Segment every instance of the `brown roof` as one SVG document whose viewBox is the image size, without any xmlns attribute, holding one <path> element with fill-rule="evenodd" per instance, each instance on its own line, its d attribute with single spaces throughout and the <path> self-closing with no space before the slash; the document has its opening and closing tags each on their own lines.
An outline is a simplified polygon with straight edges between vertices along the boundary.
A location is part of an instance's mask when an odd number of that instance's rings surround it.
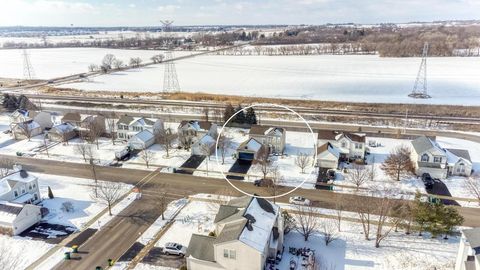
<svg viewBox="0 0 480 270">
<path fill-rule="evenodd" d="M 335 138 L 339 133 L 335 131 L 329 130 L 318 130 L 318 134 L 317 139 L 320 140 L 335 140 Z"/>
<path fill-rule="evenodd" d="M 317 148 L 317 153 L 319 154 L 327 150 L 328 150 L 328 148 L 330 144 L 328 141 L 327 143 L 325 143 Z"/>
<path fill-rule="evenodd" d="M 208 121 L 198 121 L 200 128 L 204 130 L 210 130 L 210 129 L 212 125 L 212 123 Z"/>
<path fill-rule="evenodd" d="M 345 136 L 351 139 L 352 141 L 357 142 L 361 142 L 365 143 L 365 138 L 367 137 L 363 135 L 359 135 L 352 133 L 344 133 L 344 137 Z"/>
<path fill-rule="evenodd" d="M 77 122 L 81 121 L 81 115 L 79 113 L 75 112 L 69 112 L 64 115 L 62 119 L 63 122 L 74 121 L 72 122 Z"/>
<path fill-rule="evenodd" d="M 265 135 L 265 132 L 271 127 L 267 126 L 257 125 L 252 125 L 250 129 L 249 134 L 258 135 Z"/>
</svg>

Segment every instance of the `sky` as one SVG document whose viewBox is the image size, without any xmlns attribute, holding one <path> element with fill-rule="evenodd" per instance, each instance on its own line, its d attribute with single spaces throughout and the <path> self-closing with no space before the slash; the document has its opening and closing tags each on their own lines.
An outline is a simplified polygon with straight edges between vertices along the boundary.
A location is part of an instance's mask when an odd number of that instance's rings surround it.
<svg viewBox="0 0 480 270">
<path fill-rule="evenodd" d="M 319 0 L 207 0 L 203 1 L 191 0 L 118 0 L 114 1 L 88 0 L 0 0 L 0 26 L 107 26 L 158 26 L 161 20 L 174 20 L 176 25 L 284 24 L 309 24 L 342 23 L 352 22 L 357 23 L 403 22 L 445 20 L 457 20 L 480 19 L 480 0 Z"/>
</svg>

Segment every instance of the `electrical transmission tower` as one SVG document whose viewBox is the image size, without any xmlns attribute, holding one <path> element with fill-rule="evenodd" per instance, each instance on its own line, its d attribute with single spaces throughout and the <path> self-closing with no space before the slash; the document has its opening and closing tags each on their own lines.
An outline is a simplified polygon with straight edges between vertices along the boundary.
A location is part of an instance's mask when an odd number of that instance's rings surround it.
<svg viewBox="0 0 480 270">
<path fill-rule="evenodd" d="M 33 68 L 30 61 L 29 55 L 26 49 L 24 49 L 22 54 L 23 56 L 23 68 L 24 78 L 29 80 L 34 79 L 35 75 Z"/>
<path fill-rule="evenodd" d="M 173 44 L 172 37 L 169 35 L 167 35 L 167 38 L 164 44 L 167 49 L 164 62 L 165 62 L 164 78 L 163 91 L 165 93 L 172 92 L 176 92 L 180 91 L 180 88 L 176 71 L 174 59 L 174 55 L 172 50 Z M 169 20 L 163 20 L 165 21 L 160 21 L 163 25 L 163 32 L 170 32 L 173 21 Z"/>
<path fill-rule="evenodd" d="M 421 65 L 420 66 L 415 82 L 413 89 L 413 91 L 407 96 L 414 98 L 423 98 L 421 99 L 431 98 L 431 97 L 427 92 L 427 66 L 428 46 L 429 48 L 428 43 L 425 43 L 423 48 Z"/>
<path fill-rule="evenodd" d="M 163 92 L 165 93 L 172 92 L 176 92 L 180 91 L 180 88 L 177 75 L 174 61 L 172 59 L 174 58 L 173 53 L 172 51 L 168 51 L 166 52 L 165 65 L 164 77 Z"/>
</svg>

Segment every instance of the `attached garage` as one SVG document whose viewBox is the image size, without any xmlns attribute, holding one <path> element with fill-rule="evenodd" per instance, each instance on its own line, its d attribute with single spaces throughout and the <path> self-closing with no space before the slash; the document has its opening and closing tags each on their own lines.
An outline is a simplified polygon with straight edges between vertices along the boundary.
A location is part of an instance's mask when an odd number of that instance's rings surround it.
<svg viewBox="0 0 480 270">
<path fill-rule="evenodd" d="M 238 160 L 251 161 L 252 161 L 257 158 L 258 153 L 265 147 L 262 143 L 257 140 L 253 138 L 251 138 L 241 144 L 237 149 L 237 156 Z"/>
<path fill-rule="evenodd" d="M 141 150 L 146 149 L 155 143 L 155 137 L 152 132 L 151 133 L 148 129 L 138 133 L 134 136 L 128 141 L 128 144 L 132 149 L 137 150 Z"/>
<path fill-rule="evenodd" d="M 252 153 L 243 152 L 239 152 L 239 156 L 238 159 L 252 161 L 254 158 L 254 154 Z"/>
<path fill-rule="evenodd" d="M 333 169 L 337 169 L 340 156 L 339 149 L 334 146 L 328 142 L 317 148 L 317 152 L 318 156 L 317 157 L 317 163 L 318 167 L 322 168 Z"/>
</svg>

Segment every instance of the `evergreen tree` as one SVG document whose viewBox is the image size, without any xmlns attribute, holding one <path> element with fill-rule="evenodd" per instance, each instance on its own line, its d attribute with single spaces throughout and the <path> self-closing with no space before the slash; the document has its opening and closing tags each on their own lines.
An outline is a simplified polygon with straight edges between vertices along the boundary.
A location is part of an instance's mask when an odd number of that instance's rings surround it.
<svg viewBox="0 0 480 270">
<path fill-rule="evenodd" d="M 246 123 L 251 124 L 257 124 L 257 119 L 254 108 L 252 107 L 251 107 L 247 109 L 246 116 Z"/>
<path fill-rule="evenodd" d="M 246 117 L 244 112 L 243 109 L 240 104 L 239 104 L 235 110 L 236 114 L 237 113 L 235 117 L 234 118 L 234 122 L 237 123 L 242 124 L 246 123 Z"/>
<path fill-rule="evenodd" d="M 225 122 L 229 120 L 231 116 L 232 117 L 235 113 L 235 110 L 233 106 L 230 104 L 228 104 L 225 109 L 223 117 L 224 121 Z M 233 118 L 232 121 L 234 120 Z"/>
<path fill-rule="evenodd" d="M 51 199 L 55 198 L 54 197 L 53 193 L 49 185 L 48 187 L 48 197 Z"/>
<path fill-rule="evenodd" d="M 444 235 L 444 239 L 448 239 L 448 235 L 451 235 L 453 228 L 462 224 L 464 220 L 464 219 L 458 212 L 455 208 L 448 206 L 444 206 L 442 216 L 441 215 L 442 221 L 442 232 Z"/>
</svg>

